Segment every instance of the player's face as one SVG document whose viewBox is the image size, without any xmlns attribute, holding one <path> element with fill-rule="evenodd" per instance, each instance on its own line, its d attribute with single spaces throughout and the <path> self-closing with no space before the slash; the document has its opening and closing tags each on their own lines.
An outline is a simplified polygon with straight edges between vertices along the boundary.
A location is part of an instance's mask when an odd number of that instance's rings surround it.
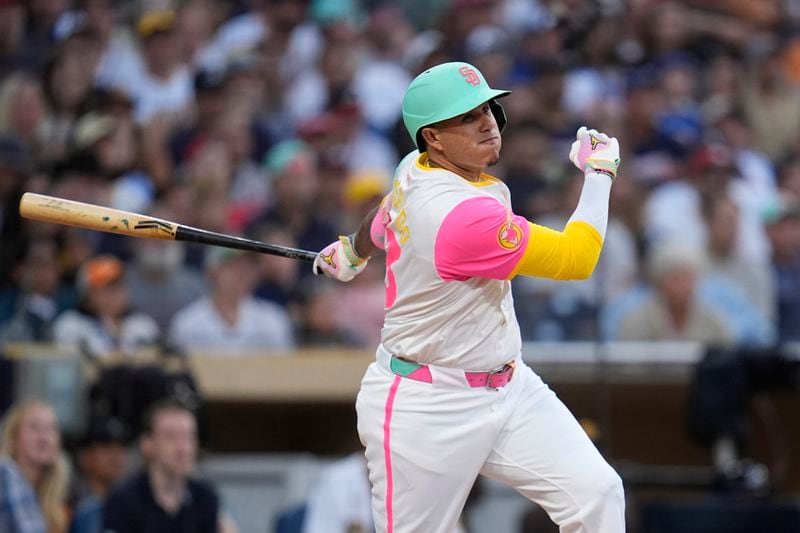
<svg viewBox="0 0 800 533">
<path fill-rule="evenodd" d="M 442 154 L 448 161 L 461 168 L 472 171 L 477 170 L 481 171 L 487 167 L 497 163 L 502 143 L 499 128 L 490 107 L 489 102 L 486 102 L 466 113 L 439 123 L 435 127 Z"/>
</svg>

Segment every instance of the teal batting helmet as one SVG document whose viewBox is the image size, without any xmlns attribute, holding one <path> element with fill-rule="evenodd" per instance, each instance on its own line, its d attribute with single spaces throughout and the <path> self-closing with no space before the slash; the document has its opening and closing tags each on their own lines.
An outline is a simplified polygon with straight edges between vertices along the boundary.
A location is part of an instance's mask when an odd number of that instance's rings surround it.
<svg viewBox="0 0 800 533">
<path fill-rule="evenodd" d="M 509 95 L 510 91 L 494 89 L 490 88 L 480 71 L 472 65 L 462 62 L 448 62 L 431 68 L 418 75 L 411 83 L 406 92 L 403 100 L 402 111 L 404 123 L 416 146 L 422 151 L 426 147 L 421 135 L 422 128 L 461 115 L 488 101 L 492 112 L 502 133 L 507 121 L 505 112 L 496 99 Z"/>
</svg>

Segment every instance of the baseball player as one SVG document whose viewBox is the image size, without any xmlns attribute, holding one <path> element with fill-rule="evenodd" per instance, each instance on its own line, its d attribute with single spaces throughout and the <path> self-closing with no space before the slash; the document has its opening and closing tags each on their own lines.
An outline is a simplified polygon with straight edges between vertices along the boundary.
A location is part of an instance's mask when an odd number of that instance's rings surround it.
<svg viewBox="0 0 800 533">
<path fill-rule="evenodd" d="M 519 274 L 566 280 L 590 277 L 598 259 L 607 225 L 609 194 L 620 161 L 618 140 L 581 127 L 570 153 L 570 159 L 586 176 L 579 204 L 562 232 L 541 227 L 512 212 L 508 187 L 483 171 L 498 161 L 506 118 L 498 99 L 510 93 L 490 88 L 481 73 L 470 64 L 455 62 L 438 65 L 420 74 L 409 86 L 403 101 L 403 120 L 418 149 L 405 157 L 396 170 L 392 191 L 351 236 L 343 236 L 320 252 L 314 263 L 314 271 L 345 282 L 361 272 L 376 248 L 386 251 L 386 315 L 376 359 L 364 376 L 356 403 L 359 436 L 366 448 L 375 526 L 381 533 L 452 532 L 478 473 L 504 482 L 543 507 L 562 532 L 613 533 L 624 532 L 624 496 L 620 478 L 598 452 L 568 409 L 521 359 L 521 337 L 513 306 L 510 280 Z"/>
</svg>

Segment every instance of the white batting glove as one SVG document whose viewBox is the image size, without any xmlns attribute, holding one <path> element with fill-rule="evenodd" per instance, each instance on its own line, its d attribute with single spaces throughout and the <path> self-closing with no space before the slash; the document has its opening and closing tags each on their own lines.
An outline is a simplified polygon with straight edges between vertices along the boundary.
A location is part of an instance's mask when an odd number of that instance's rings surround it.
<svg viewBox="0 0 800 533">
<path fill-rule="evenodd" d="M 325 247 L 322 251 L 318 253 L 314 261 L 312 269 L 315 275 L 319 275 L 320 271 L 329 277 L 344 282 L 348 282 L 353 279 L 356 275 L 363 271 L 367 264 L 368 258 L 361 258 L 356 254 L 352 244 L 350 238 L 346 236 L 340 236 L 338 240 Z"/>
<path fill-rule="evenodd" d="M 588 129 L 584 126 L 579 129 L 576 135 L 576 140 L 572 145 L 569 156 L 570 160 L 575 164 L 578 169 L 585 173 L 592 172 L 597 172 L 609 175 L 613 180 L 616 176 L 620 162 L 619 145 L 617 139 L 598 132 L 593 129 Z"/>
</svg>

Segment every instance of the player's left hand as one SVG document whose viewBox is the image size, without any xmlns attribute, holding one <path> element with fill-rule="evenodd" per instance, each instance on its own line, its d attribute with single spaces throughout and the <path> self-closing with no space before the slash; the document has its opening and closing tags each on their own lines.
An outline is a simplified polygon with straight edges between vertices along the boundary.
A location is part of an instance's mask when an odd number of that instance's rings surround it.
<svg viewBox="0 0 800 533">
<path fill-rule="evenodd" d="M 312 269 L 315 275 L 319 275 L 320 271 L 329 277 L 340 281 L 347 282 L 351 280 L 367 266 L 368 259 L 362 258 L 358 256 L 353 248 L 350 238 L 346 236 L 340 236 L 338 240 L 325 247 L 322 251 L 318 253 L 314 261 Z"/>
<path fill-rule="evenodd" d="M 620 161 L 620 151 L 617 139 L 592 129 L 588 129 L 584 126 L 579 129 L 576 135 L 576 140 L 572 145 L 569 158 L 583 173 L 596 172 L 607 174 L 613 180 L 616 176 Z"/>
</svg>

